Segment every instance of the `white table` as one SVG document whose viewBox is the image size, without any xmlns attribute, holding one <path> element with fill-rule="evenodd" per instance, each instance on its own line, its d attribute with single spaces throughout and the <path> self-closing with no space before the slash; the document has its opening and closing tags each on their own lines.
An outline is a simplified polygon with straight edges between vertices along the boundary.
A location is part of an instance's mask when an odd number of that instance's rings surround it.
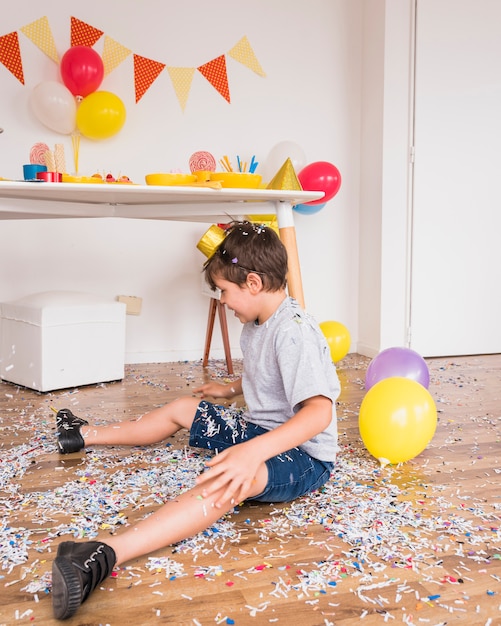
<svg viewBox="0 0 501 626">
<path fill-rule="evenodd" d="M 149 219 L 219 223 L 241 218 L 248 215 L 276 215 L 281 239 L 287 249 L 289 263 L 288 286 L 289 292 L 304 308 L 304 299 L 292 206 L 323 198 L 323 192 L 270 190 L 266 189 L 214 189 L 206 187 L 130 185 L 120 184 L 90 184 L 0 181 L 0 219 L 105 218 Z"/>
</svg>

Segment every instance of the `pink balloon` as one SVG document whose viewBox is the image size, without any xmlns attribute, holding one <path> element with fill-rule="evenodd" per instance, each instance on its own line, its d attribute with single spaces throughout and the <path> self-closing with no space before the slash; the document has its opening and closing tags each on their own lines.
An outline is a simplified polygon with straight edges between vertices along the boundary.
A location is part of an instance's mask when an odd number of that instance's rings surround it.
<svg viewBox="0 0 501 626">
<path fill-rule="evenodd" d="M 319 161 L 310 164 L 303 168 L 298 174 L 298 178 L 304 191 L 323 191 L 325 195 L 322 198 L 305 203 L 308 205 L 313 205 L 325 203 L 334 197 L 340 189 L 341 183 L 341 176 L 339 171 L 333 164 L 323 161 Z"/>
<path fill-rule="evenodd" d="M 104 74 L 104 66 L 100 55 L 92 48 L 85 46 L 74 46 L 67 50 L 61 60 L 60 69 L 62 80 L 71 93 L 75 96 L 84 97 L 97 90 L 103 80 Z"/>
</svg>

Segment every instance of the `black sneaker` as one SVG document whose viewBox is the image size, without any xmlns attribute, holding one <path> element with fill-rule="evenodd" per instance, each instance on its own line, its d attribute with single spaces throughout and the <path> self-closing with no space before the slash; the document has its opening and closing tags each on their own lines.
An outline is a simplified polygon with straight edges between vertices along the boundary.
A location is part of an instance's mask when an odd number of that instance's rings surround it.
<svg viewBox="0 0 501 626">
<path fill-rule="evenodd" d="M 87 421 L 74 415 L 69 409 L 61 409 L 56 416 L 56 425 L 58 436 L 58 440 L 59 450 L 61 454 L 66 454 L 76 452 L 84 448 L 84 441 L 81 435 L 80 430 L 81 426 L 89 424 Z"/>
<path fill-rule="evenodd" d="M 114 550 L 106 544 L 94 541 L 82 543 L 67 541 L 59 545 L 57 555 L 52 566 L 52 602 L 54 618 L 62 620 L 71 617 L 99 584 L 110 575 L 116 562 L 116 556 Z"/>
</svg>

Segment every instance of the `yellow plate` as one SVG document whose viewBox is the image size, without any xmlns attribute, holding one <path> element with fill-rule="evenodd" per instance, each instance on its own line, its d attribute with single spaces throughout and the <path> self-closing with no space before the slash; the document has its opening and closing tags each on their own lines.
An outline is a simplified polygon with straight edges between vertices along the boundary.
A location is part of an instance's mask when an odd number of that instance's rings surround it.
<svg viewBox="0 0 501 626">
<path fill-rule="evenodd" d="M 216 172 L 211 174 L 211 180 L 221 182 L 222 186 L 226 188 L 258 188 L 262 179 L 261 175 L 242 172 Z"/>
<path fill-rule="evenodd" d="M 106 182 L 102 178 L 94 177 L 77 176 L 73 176 L 66 174 L 62 174 L 62 182 L 71 183 L 99 184 Z"/>
<path fill-rule="evenodd" d="M 183 185 L 189 185 L 197 181 L 197 177 L 194 175 L 171 173 L 156 173 L 152 174 L 145 175 L 146 184 L 150 185 L 162 186 Z"/>
</svg>

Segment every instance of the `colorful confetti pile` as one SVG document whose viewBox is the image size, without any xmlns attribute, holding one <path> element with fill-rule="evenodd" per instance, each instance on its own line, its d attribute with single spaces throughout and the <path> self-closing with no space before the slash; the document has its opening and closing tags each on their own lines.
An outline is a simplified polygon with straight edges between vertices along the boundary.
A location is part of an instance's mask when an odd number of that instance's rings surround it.
<svg viewBox="0 0 501 626">
<path fill-rule="evenodd" d="M 477 412 L 468 419 L 492 434 L 489 449 L 475 441 L 462 442 L 462 425 L 454 420 L 441 417 L 440 433 L 426 454 L 404 465 L 381 467 L 363 448 L 354 426 L 358 407 L 340 397 L 339 416 L 341 454 L 330 481 L 320 491 L 282 506 L 243 504 L 201 534 L 116 570 L 106 589 L 145 585 L 154 599 L 154 619 L 162 618 L 161 599 L 174 594 L 184 602 L 187 617 L 196 603 L 194 596 L 185 592 L 184 579 L 195 579 L 189 586 L 211 584 L 211 591 L 229 592 L 243 585 L 256 584 L 254 599 L 230 613 L 227 605 L 213 617 L 212 624 L 294 623 L 281 615 L 280 606 L 295 602 L 299 623 L 334 625 L 352 618 L 410 624 L 451 624 L 463 619 L 471 624 L 501 625 L 501 579 L 497 574 L 501 558 L 499 473 L 501 461 L 483 463 L 483 450 L 499 449 L 499 414 Z M 51 592 L 50 561 L 60 539 L 90 539 L 112 533 L 152 512 L 163 502 L 190 488 L 207 460 L 207 452 L 187 447 L 184 434 L 154 447 L 119 447 L 87 449 L 85 454 L 62 462 L 57 453 L 50 399 L 35 406 L 27 393 L 26 404 L 13 421 L 9 413 L 9 400 L 23 391 L 2 383 L 0 390 L 5 394 L 0 467 L 0 585 L 15 588 L 34 604 L 23 603 L 15 617 L 0 610 L 0 623 L 36 620 L 38 602 Z M 452 403 L 479 404 L 481 389 L 475 380 L 456 376 L 453 365 L 437 363 L 430 366 L 433 393 L 441 416 Z M 347 370 L 340 372 L 342 383 L 362 390 L 367 359 L 351 356 Z M 147 385 L 158 399 L 169 388 L 160 377 L 149 377 L 136 367 L 127 369 L 128 384 Z M 199 364 L 182 363 L 178 389 L 184 393 L 204 376 Z M 483 483 L 493 483 L 489 500 L 462 486 L 473 471 Z M 469 467 L 456 468 L 454 445 L 468 445 L 471 451 Z M 57 401 L 78 408 L 79 397 L 77 389 Z M 470 603 L 470 595 L 481 586 L 484 598 L 481 606 Z M 212 362 L 212 376 L 225 379 L 223 363 Z M 26 489 L 27 479 L 35 470 L 40 477 L 36 488 Z M 426 471 L 431 460 L 436 469 L 438 457 L 441 473 Z M 191 624 L 202 624 L 194 607 Z M 122 418 L 115 415 L 97 418 L 96 422 Z M 106 386 L 97 386 L 93 393 L 106 393 Z M 299 560 L 295 554 L 298 541 L 302 546 Z"/>
</svg>

